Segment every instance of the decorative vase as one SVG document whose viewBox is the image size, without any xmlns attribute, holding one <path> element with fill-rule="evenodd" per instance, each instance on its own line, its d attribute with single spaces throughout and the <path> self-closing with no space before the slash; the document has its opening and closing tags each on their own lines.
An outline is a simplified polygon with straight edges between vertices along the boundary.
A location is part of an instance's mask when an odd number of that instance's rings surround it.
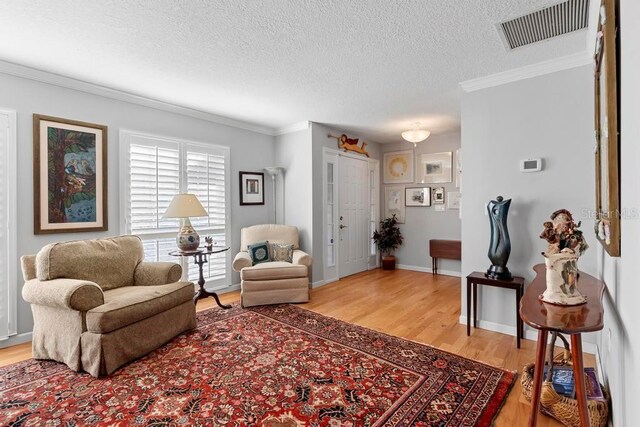
<svg viewBox="0 0 640 427">
<path fill-rule="evenodd" d="M 388 255 L 386 256 L 382 256 L 382 269 L 385 270 L 395 270 L 396 261 L 396 257 L 392 255 Z"/>
<path fill-rule="evenodd" d="M 176 239 L 177 246 L 180 251 L 184 252 L 197 251 L 200 244 L 200 238 L 198 234 L 192 226 L 189 218 L 183 218 L 182 225 Z"/>
<path fill-rule="evenodd" d="M 562 252 L 549 255 L 544 254 L 546 267 L 546 291 L 540 296 L 543 302 L 560 305 L 579 305 L 586 303 L 586 298 L 579 291 L 577 287 L 578 279 L 578 272 L 577 263 L 578 257 L 575 253 L 569 252 Z"/>
<path fill-rule="evenodd" d="M 492 264 L 485 274 L 487 278 L 502 280 L 512 280 L 513 278 L 506 265 L 509 259 L 511 247 L 509 234 L 507 226 L 507 218 L 510 205 L 512 199 L 504 200 L 502 196 L 498 196 L 496 200 L 492 200 L 487 204 L 487 209 L 490 220 L 491 230 L 491 238 L 488 256 Z"/>
</svg>

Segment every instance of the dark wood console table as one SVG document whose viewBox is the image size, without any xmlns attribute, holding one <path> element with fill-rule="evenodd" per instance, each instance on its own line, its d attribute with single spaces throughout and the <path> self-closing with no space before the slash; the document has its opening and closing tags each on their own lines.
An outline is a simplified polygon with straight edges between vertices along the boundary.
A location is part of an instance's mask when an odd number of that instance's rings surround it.
<svg viewBox="0 0 640 427">
<path fill-rule="evenodd" d="M 588 415 L 583 362 L 581 333 L 602 330 L 604 313 L 602 302 L 604 290 L 604 283 L 594 277 L 582 272 L 579 275 L 577 285 L 581 293 L 587 297 L 587 303 L 575 306 L 562 306 L 542 302 L 539 297 L 546 290 L 546 268 L 544 264 L 538 264 L 533 268 L 537 275 L 533 282 L 529 285 L 520 304 L 520 314 L 525 323 L 538 330 L 538 337 L 534 376 L 534 380 L 531 403 L 532 407 L 528 425 L 532 427 L 536 425 L 539 408 L 544 369 L 539 368 L 544 366 L 547 341 L 549 332 L 557 332 L 570 335 L 573 366 L 577 400 L 581 426 L 590 426 Z"/>
<path fill-rule="evenodd" d="M 512 289 L 516 291 L 516 301 L 515 305 L 516 313 L 516 338 L 517 348 L 520 349 L 520 342 L 523 337 L 523 323 L 518 310 L 521 299 L 524 292 L 524 277 L 514 276 L 512 280 L 504 280 L 494 279 L 486 277 L 484 272 L 478 272 L 476 271 L 467 276 L 467 336 L 470 336 L 471 316 L 471 295 L 473 295 L 473 327 L 477 328 L 477 290 L 479 285 L 486 285 L 501 288 Z"/>
<path fill-rule="evenodd" d="M 456 260 L 461 260 L 461 241 L 455 240 L 451 240 L 431 239 L 429 242 L 429 253 L 432 260 L 432 273 L 437 275 L 437 259 L 440 258 Z"/>
</svg>

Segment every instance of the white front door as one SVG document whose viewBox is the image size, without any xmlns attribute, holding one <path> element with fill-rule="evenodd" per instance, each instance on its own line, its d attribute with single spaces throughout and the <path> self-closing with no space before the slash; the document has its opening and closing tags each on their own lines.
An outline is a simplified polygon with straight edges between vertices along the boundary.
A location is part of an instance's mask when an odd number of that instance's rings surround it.
<svg viewBox="0 0 640 427">
<path fill-rule="evenodd" d="M 339 242 L 339 263 L 338 270 L 340 278 L 367 270 L 369 261 L 369 247 L 370 239 L 368 235 L 369 195 L 369 170 L 367 160 L 340 156 L 339 161 L 339 179 L 340 183 L 339 194 L 338 230 Z"/>
</svg>

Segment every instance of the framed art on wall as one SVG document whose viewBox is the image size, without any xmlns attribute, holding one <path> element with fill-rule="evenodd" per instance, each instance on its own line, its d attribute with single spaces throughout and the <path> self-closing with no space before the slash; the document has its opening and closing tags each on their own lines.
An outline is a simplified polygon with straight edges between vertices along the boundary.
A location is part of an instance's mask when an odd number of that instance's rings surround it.
<svg viewBox="0 0 640 427">
<path fill-rule="evenodd" d="M 447 197 L 447 205 L 448 209 L 460 209 L 461 192 L 448 192 Z"/>
<path fill-rule="evenodd" d="M 404 186 L 385 186 L 384 209 L 384 214 L 383 218 L 390 218 L 395 213 L 398 223 L 405 223 L 405 197 Z"/>
<path fill-rule="evenodd" d="M 253 172 L 239 171 L 240 187 L 240 206 L 251 205 L 265 205 L 264 196 L 264 173 L 258 172 Z"/>
<path fill-rule="evenodd" d="M 405 206 L 411 207 L 413 206 L 426 207 L 431 206 L 431 187 L 418 187 L 416 188 L 405 188 Z"/>
<path fill-rule="evenodd" d="M 437 187 L 439 188 L 435 188 L 433 192 L 433 196 L 434 204 L 444 204 L 445 202 L 445 191 L 444 187 Z"/>
<path fill-rule="evenodd" d="M 418 180 L 422 183 L 448 183 L 452 182 L 452 152 L 444 152 L 440 153 L 423 154 L 418 157 Z"/>
<path fill-rule="evenodd" d="M 618 43 L 617 37 L 616 0 L 603 0 L 600 9 L 596 44 L 594 81 L 595 87 L 595 128 L 596 142 L 595 165 L 596 187 L 596 234 L 598 239 L 610 256 L 615 257 L 620 256 L 620 186 L 619 130 L 618 107 L 619 103 L 617 75 Z"/>
<path fill-rule="evenodd" d="M 34 198 L 34 234 L 44 234 L 108 230 L 107 188 L 107 126 L 35 114 L 33 118 Z"/>
<path fill-rule="evenodd" d="M 401 151 L 384 153 L 383 158 L 383 165 L 384 169 L 383 174 L 383 180 L 385 184 L 406 183 L 414 183 L 414 155 L 412 150 Z"/>
</svg>

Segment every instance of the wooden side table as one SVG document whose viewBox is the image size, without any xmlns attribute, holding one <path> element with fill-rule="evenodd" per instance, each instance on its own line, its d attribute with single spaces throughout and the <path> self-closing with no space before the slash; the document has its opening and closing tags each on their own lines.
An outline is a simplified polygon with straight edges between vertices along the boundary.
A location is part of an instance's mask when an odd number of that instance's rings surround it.
<svg viewBox="0 0 640 427">
<path fill-rule="evenodd" d="M 584 374 L 581 333 L 597 331 L 603 328 L 604 311 L 602 301 L 604 290 L 604 283 L 590 275 L 580 272 L 577 285 L 581 293 L 587 297 L 587 303 L 576 306 L 562 306 L 541 302 L 540 295 L 546 290 L 546 268 L 544 264 L 539 264 L 533 267 L 537 275 L 533 282 L 529 285 L 520 304 L 520 314 L 524 322 L 538 330 L 538 337 L 531 403 L 532 407 L 528 425 L 532 427 L 536 425 L 539 408 L 544 368 L 546 347 L 549 332 L 557 332 L 571 335 L 571 347 L 576 393 L 581 426 L 590 426 L 589 421 Z"/>
<path fill-rule="evenodd" d="M 199 269 L 199 278 L 198 282 L 199 288 L 196 292 L 193 298 L 194 305 L 199 299 L 203 299 L 210 296 L 214 298 L 218 306 L 225 309 L 231 309 L 232 305 L 223 305 L 220 301 L 217 293 L 209 291 L 204 288 L 205 281 L 203 271 L 203 265 L 208 262 L 208 257 L 213 254 L 229 251 L 230 247 L 214 247 L 210 250 L 205 248 L 194 251 L 185 252 L 179 251 L 175 251 L 169 252 L 169 255 L 183 257 L 194 256 L 194 264 L 198 265 Z"/>
<path fill-rule="evenodd" d="M 486 285 L 500 288 L 513 289 L 516 291 L 516 302 L 515 306 L 516 312 L 516 336 L 517 348 L 520 349 L 520 342 L 523 337 L 524 326 L 518 310 L 520 302 L 524 292 L 524 277 L 514 276 L 511 281 L 506 280 L 494 279 L 486 277 L 484 272 L 478 272 L 476 271 L 467 276 L 467 336 L 470 336 L 471 316 L 471 296 L 473 293 L 473 327 L 477 328 L 477 289 L 479 285 Z"/>
<path fill-rule="evenodd" d="M 438 266 L 437 263 L 438 258 L 457 260 L 461 260 L 461 241 L 455 240 L 451 240 L 431 239 L 429 242 L 429 254 L 432 259 L 432 273 L 437 275 Z"/>
</svg>

